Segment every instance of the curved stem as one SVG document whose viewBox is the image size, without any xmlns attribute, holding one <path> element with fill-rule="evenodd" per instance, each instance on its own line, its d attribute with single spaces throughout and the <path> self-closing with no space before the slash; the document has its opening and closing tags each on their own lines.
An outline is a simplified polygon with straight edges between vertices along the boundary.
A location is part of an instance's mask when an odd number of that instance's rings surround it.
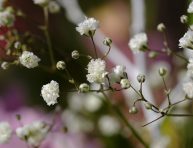
<svg viewBox="0 0 193 148">
<path fill-rule="evenodd" d="M 91 40 L 94 47 L 95 57 L 98 58 L 98 56 L 95 43 L 92 35 L 90 35 Z"/>
<path fill-rule="evenodd" d="M 45 25 L 44 32 L 47 42 L 49 54 L 52 66 L 52 69 L 55 69 L 55 63 L 54 54 L 53 53 L 51 40 L 49 32 L 49 15 L 48 8 L 46 7 L 44 7 L 44 18 L 45 16 L 44 20 L 45 18 L 44 22 L 45 20 Z"/>
<path fill-rule="evenodd" d="M 149 147 L 147 144 L 142 138 L 139 134 L 134 128 L 128 121 L 121 111 L 117 106 L 112 105 L 112 104 L 109 100 L 108 96 L 102 91 L 100 91 L 103 95 L 107 104 L 114 109 L 112 110 L 115 111 L 116 115 L 122 120 L 127 127 L 139 141 L 142 145 L 143 144 L 144 147 L 147 148 Z"/>
<path fill-rule="evenodd" d="M 110 45 L 108 50 L 102 58 L 103 59 L 105 59 L 108 55 L 110 53 L 111 47 Z"/>
</svg>

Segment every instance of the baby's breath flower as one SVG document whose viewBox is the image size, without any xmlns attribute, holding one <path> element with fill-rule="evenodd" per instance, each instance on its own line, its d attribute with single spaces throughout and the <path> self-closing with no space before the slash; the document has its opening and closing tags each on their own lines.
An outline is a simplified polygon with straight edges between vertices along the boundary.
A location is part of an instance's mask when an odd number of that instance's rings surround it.
<svg viewBox="0 0 193 148">
<path fill-rule="evenodd" d="M 137 77 L 138 82 L 140 83 L 144 83 L 145 81 L 145 75 L 141 74 L 140 73 Z"/>
<path fill-rule="evenodd" d="M 9 142 L 10 139 L 12 134 L 12 130 L 10 124 L 7 122 L 0 122 L 0 144 L 4 144 Z"/>
<path fill-rule="evenodd" d="M 14 48 L 17 49 L 21 49 L 22 46 L 20 42 L 18 41 L 14 43 Z"/>
<path fill-rule="evenodd" d="M 160 76 L 165 76 L 167 72 L 166 68 L 162 67 L 160 69 L 159 67 L 159 72 Z"/>
<path fill-rule="evenodd" d="M 58 3 L 54 1 L 50 1 L 48 5 L 49 12 L 52 13 L 58 13 L 60 11 L 60 7 Z"/>
<path fill-rule="evenodd" d="M 33 0 L 34 4 L 41 5 L 39 6 L 44 6 L 48 5 L 48 4 L 50 0 Z"/>
<path fill-rule="evenodd" d="M 163 23 L 159 23 L 161 24 L 158 24 L 157 29 L 159 32 L 163 32 L 166 28 L 164 24 Z"/>
<path fill-rule="evenodd" d="M 49 130 L 49 126 L 45 123 L 41 121 L 36 121 L 30 124 L 25 125 L 22 127 L 17 128 L 16 131 L 16 135 L 21 139 L 27 142 L 29 145 L 34 147 L 38 147 L 45 138 L 47 135 Z"/>
<path fill-rule="evenodd" d="M 80 92 L 83 92 L 84 93 L 89 91 L 90 89 L 89 85 L 85 83 L 82 83 L 79 87 Z"/>
<path fill-rule="evenodd" d="M 87 80 L 91 83 L 95 82 L 96 83 L 103 83 L 104 81 L 104 74 L 106 74 L 105 68 L 106 70 L 106 64 L 104 60 L 101 60 L 100 58 L 98 59 L 92 59 L 89 63 L 87 67 L 88 67 L 88 69 Z"/>
<path fill-rule="evenodd" d="M 76 50 L 75 49 L 72 53 L 72 58 L 74 59 L 78 59 L 80 56 L 79 52 Z"/>
<path fill-rule="evenodd" d="M 121 88 L 126 89 L 130 87 L 131 86 L 129 80 L 127 79 L 121 79 L 120 84 L 121 84 Z"/>
<path fill-rule="evenodd" d="M 134 36 L 134 37 L 130 39 L 129 44 L 128 44 L 132 51 L 136 53 L 140 51 L 146 51 L 147 49 L 147 40 L 148 42 L 147 35 L 144 33 L 140 33 L 135 35 Z"/>
<path fill-rule="evenodd" d="M 1 64 L 1 68 L 4 70 L 8 69 L 8 68 L 10 64 L 7 62 L 2 62 Z"/>
<path fill-rule="evenodd" d="M 188 82 L 184 84 L 183 85 L 183 89 L 185 93 L 188 98 L 193 98 L 193 82 Z"/>
<path fill-rule="evenodd" d="M 138 111 L 136 107 L 134 106 L 133 106 L 129 109 L 129 113 L 132 114 L 136 114 Z"/>
<path fill-rule="evenodd" d="M 51 82 L 45 85 L 44 84 L 41 90 L 41 94 L 44 100 L 47 104 L 47 105 L 51 106 L 49 105 L 53 105 L 57 103 L 57 99 L 59 96 L 59 84 L 55 81 L 52 80 Z"/>
<path fill-rule="evenodd" d="M 183 14 L 180 18 L 181 23 L 183 23 L 183 24 L 188 22 L 188 16 L 184 15 Z"/>
<path fill-rule="evenodd" d="M 13 26 L 15 19 L 14 12 L 13 14 L 13 9 L 11 7 L 7 7 L 5 10 L 1 11 L 0 12 L 0 26 L 6 26 L 10 27 Z"/>
<path fill-rule="evenodd" d="M 86 18 L 83 22 L 79 23 L 77 27 L 76 26 L 76 30 L 81 34 L 79 35 L 93 36 L 96 30 L 99 26 L 99 21 L 98 21 L 93 18 Z"/>
<path fill-rule="evenodd" d="M 28 69 L 33 68 L 34 68 L 38 66 L 38 62 L 40 62 L 40 59 L 35 55 L 31 52 L 27 51 L 23 51 L 22 55 L 19 57 L 19 62 L 25 67 L 30 68 Z"/>
<path fill-rule="evenodd" d="M 110 136 L 114 135 L 118 133 L 121 127 L 119 121 L 115 118 L 111 116 L 107 115 L 103 116 L 99 119 L 98 125 L 100 130 L 102 134 L 106 136 Z"/>
<path fill-rule="evenodd" d="M 188 13 L 193 13 L 193 0 L 189 5 L 189 6 L 187 10 Z"/>
<path fill-rule="evenodd" d="M 66 65 L 64 61 L 58 61 L 56 65 L 56 68 L 59 70 L 64 70 L 66 67 Z"/>
<path fill-rule="evenodd" d="M 103 40 L 103 44 L 107 46 L 111 46 L 112 42 L 113 41 L 109 38 L 107 37 Z"/>
<path fill-rule="evenodd" d="M 179 43 L 179 47 L 184 48 L 186 48 L 193 49 L 193 31 L 192 30 L 188 30 L 184 35 L 181 39 L 180 37 Z"/>
</svg>

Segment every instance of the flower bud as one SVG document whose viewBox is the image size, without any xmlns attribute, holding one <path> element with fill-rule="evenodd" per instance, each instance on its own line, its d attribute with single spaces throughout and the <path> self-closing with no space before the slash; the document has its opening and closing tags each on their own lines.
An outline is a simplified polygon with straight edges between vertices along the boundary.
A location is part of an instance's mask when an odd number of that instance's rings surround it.
<svg viewBox="0 0 193 148">
<path fill-rule="evenodd" d="M 74 59 L 78 59 L 80 55 L 78 51 L 76 50 L 75 49 L 72 53 L 72 58 Z"/>
<path fill-rule="evenodd" d="M 161 32 L 165 31 L 166 28 L 164 24 L 163 23 L 159 23 L 161 24 L 158 24 L 157 29 L 160 33 Z"/>
<path fill-rule="evenodd" d="M 10 64 L 7 62 L 2 62 L 1 64 L 1 68 L 4 70 L 8 69 Z"/>
<path fill-rule="evenodd" d="M 180 22 L 184 24 L 188 22 L 188 17 L 186 15 L 182 15 L 180 18 Z"/>
<path fill-rule="evenodd" d="M 107 46 L 110 46 L 112 42 L 113 41 L 109 38 L 107 37 L 103 40 L 103 44 Z"/>
<path fill-rule="evenodd" d="M 82 83 L 79 87 L 80 92 L 84 93 L 89 92 L 90 88 L 88 84 L 84 83 Z"/>
<path fill-rule="evenodd" d="M 165 76 L 167 72 L 167 70 L 163 67 L 162 66 L 159 70 L 159 75 L 161 76 Z"/>
<path fill-rule="evenodd" d="M 56 65 L 56 68 L 59 70 L 64 70 L 66 67 L 66 65 L 64 61 L 58 61 Z"/>
<path fill-rule="evenodd" d="M 130 87 L 130 83 L 128 79 L 121 79 L 120 84 L 121 84 L 121 88 L 126 89 Z"/>
<path fill-rule="evenodd" d="M 138 111 L 136 107 L 134 106 L 132 106 L 130 110 L 129 108 L 129 113 L 132 114 L 136 114 Z"/>
<path fill-rule="evenodd" d="M 148 110 L 152 108 L 152 104 L 148 103 L 150 102 L 145 102 L 145 104 L 144 104 L 146 109 L 148 109 Z"/>
<path fill-rule="evenodd" d="M 153 51 L 151 51 L 150 53 L 149 51 L 148 57 L 150 58 L 154 58 L 158 55 L 157 52 Z"/>
<path fill-rule="evenodd" d="M 141 74 L 140 73 L 137 77 L 138 82 L 140 83 L 144 83 L 145 81 L 145 75 Z"/>
<path fill-rule="evenodd" d="M 20 42 L 18 41 L 14 43 L 14 48 L 17 49 L 21 49 L 22 46 Z"/>
</svg>

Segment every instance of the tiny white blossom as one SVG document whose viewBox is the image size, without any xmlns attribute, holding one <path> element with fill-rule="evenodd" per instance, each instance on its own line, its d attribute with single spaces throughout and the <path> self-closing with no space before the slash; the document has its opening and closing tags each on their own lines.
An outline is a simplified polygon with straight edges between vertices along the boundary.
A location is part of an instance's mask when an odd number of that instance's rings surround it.
<svg viewBox="0 0 193 148">
<path fill-rule="evenodd" d="M 80 92 L 86 93 L 84 92 L 89 92 L 90 88 L 90 87 L 87 83 L 83 83 L 81 84 L 80 84 L 79 88 Z"/>
<path fill-rule="evenodd" d="M 5 61 L 1 63 L 1 68 L 4 70 L 8 69 L 8 68 L 10 64 L 7 62 Z"/>
<path fill-rule="evenodd" d="M 102 134 L 106 136 L 110 136 L 114 135 L 118 133 L 121 127 L 121 126 L 118 120 L 115 118 L 111 116 L 107 115 L 103 116 L 99 119 L 98 125 L 100 130 Z"/>
<path fill-rule="evenodd" d="M 193 82 L 188 82 L 183 84 L 183 89 L 188 98 L 193 98 Z"/>
<path fill-rule="evenodd" d="M 33 0 L 34 4 L 36 4 L 42 6 L 46 6 L 49 2 L 51 0 Z"/>
<path fill-rule="evenodd" d="M 193 13 L 193 0 L 189 5 L 189 6 L 187 10 L 188 13 Z"/>
<path fill-rule="evenodd" d="M 34 147 L 38 147 L 45 138 L 47 135 L 49 131 L 49 126 L 45 123 L 41 121 L 34 121 L 33 123 L 24 125 L 23 127 L 20 127 L 16 129 L 16 135 L 21 139 L 25 141 L 30 145 Z"/>
<path fill-rule="evenodd" d="M 50 1 L 48 5 L 49 12 L 52 13 L 58 13 L 60 11 L 60 7 L 58 3 L 54 1 Z"/>
<path fill-rule="evenodd" d="M 6 26 L 10 27 L 13 26 L 15 19 L 14 12 L 13 14 L 13 9 L 10 7 L 6 8 L 5 10 L 1 11 L 0 12 L 0 26 Z"/>
<path fill-rule="evenodd" d="M 76 32 L 77 30 L 80 34 L 81 35 L 82 35 L 91 36 L 89 35 L 93 36 L 96 30 L 99 26 L 99 21 L 98 21 L 93 18 L 86 18 L 83 22 L 79 23 L 77 27 L 76 28 Z"/>
<path fill-rule="evenodd" d="M 9 142 L 10 139 L 12 134 L 12 130 L 10 124 L 7 122 L 0 122 L 0 144 L 4 144 Z"/>
<path fill-rule="evenodd" d="M 136 53 L 140 51 L 146 51 L 147 49 L 147 40 L 148 42 L 147 35 L 144 33 L 140 33 L 135 35 L 134 36 L 134 37 L 130 39 L 129 44 L 128 44 L 132 51 Z"/>
<path fill-rule="evenodd" d="M 121 84 L 121 88 L 126 89 L 130 87 L 131 86 L 129 80 L 127 79 L 121 79 L 120 84 Z"/>
<path fill-rule="evenodd" d="M 28 69 L 34 68 L 38 66 L 38 62 L 40 62 L 40 60 L 37 56 L 32 53 L 34 52 L 25 51 L 24 50 L 22 54 L 19 58 L 19 62 L 25 67 L 30 68 Z"/>
<path fill-rule="evenodd" d="M 88 67 L 88 69 L 87 80 L 91 83 L 95 82 L 96 83 L 103 83 L 104 81 L 104 74 L 106 74 L 105 68 L 106 70 L 106 64 L 104 60 L 101 60 L 100 58 L 98 59 L 92 59 L 89 63 L 87 67 Z"/>
<path fill-rule="evenodd" d="M 184 35 L 181 39 L 180 37 L 179 43 L 179 47 L 184 48 L 186 48 L 193 49 L 193 31 L 192 30 L 188 30 Z"/>
<path fill-rule="evenodd" d="M 157 30 L 161 32 L 163 32 L 166 28 L 164 24 L 162 23 L 161 23 L 157 25 Z"/>
<path fill-rule="evenodd" d="M 45 85 L 44 84 L 41 90 L 41 94 L 44 100 L 47 104 L 47 105 L 51 106 L 49 105 L 53 105 L 57 103 L 57 99 L 59 96 L 59 84 L 55 81 L 52 80 L 51 82 Z"/>
</svg>

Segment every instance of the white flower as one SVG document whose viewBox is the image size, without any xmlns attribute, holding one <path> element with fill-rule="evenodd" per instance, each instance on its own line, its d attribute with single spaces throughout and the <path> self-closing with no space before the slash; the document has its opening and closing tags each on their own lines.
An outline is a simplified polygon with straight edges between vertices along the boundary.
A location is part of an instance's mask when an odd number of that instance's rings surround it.
<svg viewBox="0 0 193 148">
<path fill-rule="evenodd" d="M 0 122 L 0 144 L 8 143 L 10 139 L 12 134 L 12 130 L 10 124 L 7 122 Z"/>
<path fill-rule="evenodd" d="M 91 36 L 89 35 L 93 36 L 96 30 L 99 26 L 99 21 L 98 21 L 93 18 L 86 18 L 84 21 L 78 24 L 78 28 L 77 26 L 76 29 L 80 34 L 81 35 L 82 35 Z"/>
<path fill-rule="evenodd" d="M 22 127 L 17 128 L 16 131 L 16 135 L 21 139 L 25 141 L 30 145 L 36 147 L 38 147 L 45 138 L 49 131 L 49 126 L 45 123 L 41 121 L 36 121 L 30 124 L 25 125 Z"/>
<path fill-rule="evenodd" d="M 84 83 L 83 83 L 81 84 L 80 84 L 79 88 L 80 92 L 83 92 L 84 93 L 89 91 L 90 90 L 90 86 L 88 84 Z"/>
<path fill-rule="evenodd" d="M 115 76 L 119 78 L 124 77 L 124 73 L 126 72 L 126 67 L 121 65 L 117 65 L 114 69 L 113 67 L 113 72 L 115 75 Z"/>
<path fill-rule="evenodd" d="M 54 1 L 50 1 L 48 5 L 49 12 L 52 13 L 56 13 L 60 11 L 60 7 L 58 3 Z"/>
<path fill-rule="evenodd" d="M 56 68 L 59 70 L 64 70 L 66 67 L 66 65 L 64 61 L 58 61 L 56 65 Z"/>
<path fill-rule="evenodd" d="M 0 11 L 0 26 L 6 26 L 10 27 L 13 26 L 15 19 L 14 12 L 13 14 L 13 9 L 10 7 L 6 8 L 4 11 Z"/>
<path fill-rule="evenodd" d="M 1 68 L 4 70 L 8 69 L 8 68 L 10 64 L 9 63 L 4 61 L 4 62 L 1 63 Z"/>
<path fill-rule="evenodd" d="M 121 79 L 120 84 L 121 84 L 121 88 L 126 89 L 130 87 L 131 86 L 129 80 L 127 79 Z"/>
<path fill-rule="evenodd" d="M 183 85 L 183 89 L 188 98 L 193 98 L 193 82 L 188 82 L 184 84 Z"/>
<path fill-rule="evenodd" d="M 193 77 L 193 58 L 191 58 L 190 57 L 189 62 L 187 66 L 188 71 L 187 72 L 190 77 Z"/>
<path fill-rule="evenodd" d="M 118 133 L 121 127 L 119 121 L 115 118 L 108 115 L 104 115 L 106 116 L 102 116 L 99 120 L 98 125 L 100 130 L 102 134 L 106 136 L 110 136 L 114 135 Z"/>
<path fill-rule="evenodd" d="M 49 2 L 49 0 L 33 0 L 34 4 L 36 4 L 42 6 L 46 6 Z"/>
<path fill-rule="evenodd" d="M 157 25 L 157 30 L 161 32 L 163 32 L 166 28 L 164 24 L 162 23 L 161 23 Z"/>
<path fill-rule="evenodd" d="M 135 35 L 134 36 L 134 37 L 130 39 L 129 44 L 128 44 L 132 51 L 136 53 L 140 51 L 146 51 L 147 49 L 147 40 L 148 42 L 147 35 L 144 33 L 140 33 Z"/>
<path fill-rule="evenodd" d="M 187 10 L 188 13 L 193 13 L 193 0 L 189 5 L 189 6 Z"/>
<path fill-rule="evenodd" d="M 28 69 L 34 68 L 38 66 L 38 62 L 40 62 L 40 59 L 35 55 L 31 52 L 27 51 L 23 51 L 22 55 L 19 57 L 19 62 L 25 67 L 30 68 Z"/>
<path fill-rule="evenodd" d="M 188 30 L 184 35 L 181 39 L 180 37 L 179 43 L 179 47 L 184 48 L 188 48 L 193 49 L 193 31 L 192 30 Z"/>
<path fill-rule="evenodd" d="M 47 104 L 47 105 L 51 106 L 49 105 L 53 105 L 57 103 L 57 99 L 59 96 L 59 84 L 55 81 L 52 80 L 51 82 L 45 85 L 44 84 L 41 90 L 41 94 L 44 100 Z"/>
<path fill-rule="evenodd" d="M 89 63 L 87 67 L 88 67 L 88 69 L 87 80 L 91 83 L 95 82 L 96 83 L 103 83 L 104 81 L 104 74 L 106 73 L 105 68 L 106 70 L 106 64 L 104 60 L 101 60 L 100 58 L 98 59 L 92 59 Z"/>
</svg>

